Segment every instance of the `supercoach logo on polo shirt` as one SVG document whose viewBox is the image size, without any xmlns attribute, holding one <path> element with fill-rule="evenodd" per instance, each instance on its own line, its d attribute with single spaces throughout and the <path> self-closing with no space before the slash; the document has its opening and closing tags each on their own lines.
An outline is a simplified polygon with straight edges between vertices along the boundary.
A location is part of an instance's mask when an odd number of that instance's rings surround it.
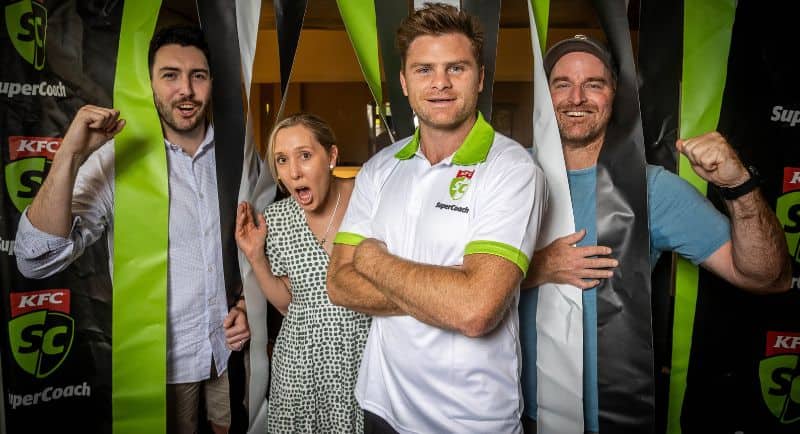
<svg viewBox="0 0 800 434">
<path fill-rule="evenodd" d="M 441 202 L 437 202 L 435 206 L 435 207 L 439 209 L 446 210 L 454 211 L 462 213 L 469 213 L 469 207 L 461 207 L 454 204 L 446 204 Z"/>
<path fill-rule="evenodd" d="M 470 181 L 474 173 L 474 170 L 458 170 L 456 176 L 452 180 L 450 184 L 449 190 L 450 196 L 453 200 L 460 200 L 466 193 L 469 187 Z"/>
</svg>

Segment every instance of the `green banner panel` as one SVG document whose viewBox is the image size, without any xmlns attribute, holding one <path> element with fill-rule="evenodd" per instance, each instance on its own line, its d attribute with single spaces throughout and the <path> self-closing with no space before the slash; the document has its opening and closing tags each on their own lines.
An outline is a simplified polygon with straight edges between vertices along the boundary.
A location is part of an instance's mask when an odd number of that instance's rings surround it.
<svg viewBox="0 0 800 434">
<path fill-rule="evenodd" d="M 337 4 L 350 40 L 355 50 L 358 60 L 366 81 L 378 106 L 383 107 L 382 87 L 379 56 L 375 6 L 372 0 L 337 0 Z"/>
<path fill-rule="evenodd" d="M 115 158 L 115 219 L 112 328 L 112 429 L 115 434 L 160 433 L 166 432 L 166 345 L 168 218 L 168 186 L 165 150 L 160 123 L 153 103 L 147 63 L 147 52 L 161 4 L 160 0 L 144 0 L 135 2 L 125 2 L 123 13 L 114 91 L 114 105 L 128 123 L 116 139 Z"/>
<path fill-rule="evenodd" d="M 714 0 L 701 2 L 687 1 L 684 6 L 683 77 L 681 92 L 680 123 L 680 138 L 691 137 L 717 129 L 727 71 L 727 63 L 736 6 L 736 0 Z M 695 314 L 699 273 L 697 268 L 684 259 L 679 259 L 677 265 L 673 330 L 673 345 L 667 427 L 667 432 L 671 434 L 681 433 L 680 417 L 685 391 Z M 680 155 L 678 174 L 691 183 L 705 196 L 707 185 L 692 169 L 685 157 Z"/>
<path fill-rule="evenodd" d="M 550 0 L 530 0 L 532 6 L 534 11 L 534 16 L 538 37 L 542 50 L 542 54 L 546 53 L 547 41 L 547 35 L 549 18 L 550 4 Z"/>
</svg>

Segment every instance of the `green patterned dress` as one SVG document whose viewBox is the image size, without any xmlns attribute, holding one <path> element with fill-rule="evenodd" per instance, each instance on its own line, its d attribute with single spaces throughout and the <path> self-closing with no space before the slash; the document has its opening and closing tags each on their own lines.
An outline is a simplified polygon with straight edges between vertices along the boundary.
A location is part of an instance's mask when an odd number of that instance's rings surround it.
<svg viewBox="0 0 800 434">
<path fill-rule="evenodd" d="M 268 229 L 266 251 L 274 276 L 288 276 L 291 285 L 292 299 L 276 341 L 273 354 L 267 430 L 269 434 L 288 433 L 363 433 L 363 414 L 355 398 L 354 391 L 358 371 L 370 323 L 368 316 L 331 304 L 326 291 L 326 274 L 329 258 L 308 227 L 302 208 L 290 197 L 268 206 L 265 211 Z"/>
</svg>

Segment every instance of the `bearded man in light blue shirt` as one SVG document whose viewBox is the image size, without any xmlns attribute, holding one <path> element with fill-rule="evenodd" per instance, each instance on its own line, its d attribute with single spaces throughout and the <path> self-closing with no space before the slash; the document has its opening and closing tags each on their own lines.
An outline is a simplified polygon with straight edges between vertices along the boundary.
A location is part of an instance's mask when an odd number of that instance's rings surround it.
<svg viewBox="0 0 800 434">
<path fill-rule="evenodd" d="M 210 106 L 212 83 L 208 60 L 208 48 L 201 31 L 195 28 L 174 27 L 164 29 L 154 36 L 150 44 L 149 62 L 154 100 L 160 119 L 165 141 L 170 196 L 169 207 L 167 369 L 167 430 L 172 433 L 199 432 L 200 396 L 205 395 L 207 417 L 215 434 L 227 433 L 231 419 L 227 365 L 231 350 L 240 351 L 250 335 L 243 300 L 226 292 L 223 272 L 213 127 L 207 121 L 207 111 Z M 32 203 L 21 216 L 15 249 L 19 270 L 28 278 L 44 278 L 62 270 L 83 254 L 85 248 L 107 234 L 109 258 L 113 257 L 114 167 L 114 136 L 126 126 L 117 109 L 88 105 L 79 109 L 54 157 L 50 172 Z"/>
</svg>

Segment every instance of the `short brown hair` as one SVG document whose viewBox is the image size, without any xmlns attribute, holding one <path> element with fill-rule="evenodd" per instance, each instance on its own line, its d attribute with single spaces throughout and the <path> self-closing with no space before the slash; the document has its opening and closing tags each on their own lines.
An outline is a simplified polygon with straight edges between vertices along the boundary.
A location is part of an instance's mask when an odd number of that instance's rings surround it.
<svg viewBox="0 0 800 434">
<path fill-rule="evenodd" d="M 148 67 L 152 78 L 152 70 L 156 53 L 161 48 L 166 45 L 175 44 L 184 47 L 194 47 L 202 51 L 208 64 L 210 65 L 210 52 L 203 33 L 199 27 L 193 26 L 173 26 L 160 29 L 153 37 L 150 42 L 148 54 Z"/>
<path fill-rule="evenodd" d="M 277 133 L 283 129 L 299 125 L 302 125 L 311 131 L 315 138 L 328 153 L 336 143 L 336 139 L 333 130 L 327 122 L 318 116 L 310 113 L 295 113 L 283 119 L 274 126 L 270 134 L 268 141 L 266 160 L 274 181 L 278 183 L 278 178 L 276 165 L 274 155 L 274 150 Z"/>
<path fill-rule="evenodd" d="M 415 39 L 420 36 L 439 36 L 452 33 L 460 33 L 464 35 L 470 40 L 474 56 L 479 67 L 483 66 L 482 52 L 484 35 L 482 27 L 479 21 L 476 17 L 466 13 L 450 5 L 442 3 L 426 3 L 423 7 L 404 19 L 396 32 L 396 43 L 400 56 L 401 68 L 405 67 L 406 56 L 408 48 Z"/>
</svg>

